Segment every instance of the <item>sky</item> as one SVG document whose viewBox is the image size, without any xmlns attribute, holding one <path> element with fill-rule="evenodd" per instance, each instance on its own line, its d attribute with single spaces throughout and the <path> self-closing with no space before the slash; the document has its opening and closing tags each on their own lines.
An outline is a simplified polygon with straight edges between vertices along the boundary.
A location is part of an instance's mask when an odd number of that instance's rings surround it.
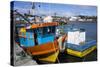
<svg viewBox="0 0 100 67">
<path fill-rule="evenodd" d="M 36 2 L 34 3 L 35 7 L 35 14 L 38 15 L 54 15 L 55 12 L 57 14 L 55 15 L 62 16 L 75 16 L 79 15 L 92 16 L 97 16 L 97 7 L 95 6 L 79 5 L 66 4 L 62 4 L 50 3 L 44 3 Z M 18 1 L 14 1 L 14 11 L 16 9 L 21 13 L 28 13 L 29 11 L 32 7 L 32 2 L 28 2 Z"/>
</svg>

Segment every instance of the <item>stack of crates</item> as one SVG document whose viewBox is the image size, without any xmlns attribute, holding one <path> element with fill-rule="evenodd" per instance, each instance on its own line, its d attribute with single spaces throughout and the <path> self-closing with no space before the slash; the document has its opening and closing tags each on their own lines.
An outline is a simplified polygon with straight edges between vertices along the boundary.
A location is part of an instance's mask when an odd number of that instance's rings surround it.
<svg viewBox="0 0 100 67">
<path fill-rule="evenodd" d="M 68 34 L 67 32 L 68 37 L 67 42 L 73 44 L 79 45 L 80 41 L 79 39 L 79 35 L 80 33 L 78 29 L 72 29 L 68 30 Z"/>
</svg>

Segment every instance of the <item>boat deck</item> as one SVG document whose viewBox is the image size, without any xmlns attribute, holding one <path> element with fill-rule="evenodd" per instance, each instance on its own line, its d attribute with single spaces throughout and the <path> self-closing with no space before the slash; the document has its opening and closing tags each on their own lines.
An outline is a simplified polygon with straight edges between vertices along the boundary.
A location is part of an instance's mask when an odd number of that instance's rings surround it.
<svg viewBox="0 0 100 67">
<path fill-rule="evenodd" d="M 30 47 L 26 48 L 27 52 L 32 54 L 30 55 L 41 55 L 53 52 L 57 52 L 55 51 L 59 49 L 58 46 L 56 39 L 54 42 L 49 42 L 45 44 L 39 45 L 32 47 Z"/>
</svg>

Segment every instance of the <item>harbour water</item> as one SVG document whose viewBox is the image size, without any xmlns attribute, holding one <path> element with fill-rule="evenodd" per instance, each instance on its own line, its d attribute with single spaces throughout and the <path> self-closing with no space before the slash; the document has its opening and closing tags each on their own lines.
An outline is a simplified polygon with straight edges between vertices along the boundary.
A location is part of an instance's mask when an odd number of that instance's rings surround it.
<svg viewBox="0 0 100 67">
<path fill-rule="evenodd" d="M 86 37 L 88 38 L 97 39 L 97 22 L 92 22 L 88 21 L 90 22 L 71 22 L 67 24 L 70 25 L 74 25 L 75 27 L 82 28 L 86 30 Z"/>
<path fill-rule="evenodd" d="M 69 27 L 82 28 L 86 30 L 86 38 L 96 39 L 97 41 L 97 22 L 92 22 L 88 21 L 90 22 L 84 21 L 86 22 L 72 21 L 74 22 L 69 22 L 68 24 L 61 26 L 57 27 L 60 28 L 62 27 L 65 31 L 66 32 L 68 31 L 66 31 Z"/>
</svg>

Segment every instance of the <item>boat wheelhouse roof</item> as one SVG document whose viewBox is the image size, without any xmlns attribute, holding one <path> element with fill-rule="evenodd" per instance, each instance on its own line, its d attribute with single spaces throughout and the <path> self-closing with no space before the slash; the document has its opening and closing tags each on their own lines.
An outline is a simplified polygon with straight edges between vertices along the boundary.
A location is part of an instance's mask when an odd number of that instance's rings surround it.
<svg viewBox="0 0 100 67">
<path fill-rule="evenodd" d="M 31 28 L 33 29 L 38 28 L 51 26 L 56 26 L 60 24 L 57 22 L 47 22 L 45 23 L 32 24 Z"/>
</svg>

